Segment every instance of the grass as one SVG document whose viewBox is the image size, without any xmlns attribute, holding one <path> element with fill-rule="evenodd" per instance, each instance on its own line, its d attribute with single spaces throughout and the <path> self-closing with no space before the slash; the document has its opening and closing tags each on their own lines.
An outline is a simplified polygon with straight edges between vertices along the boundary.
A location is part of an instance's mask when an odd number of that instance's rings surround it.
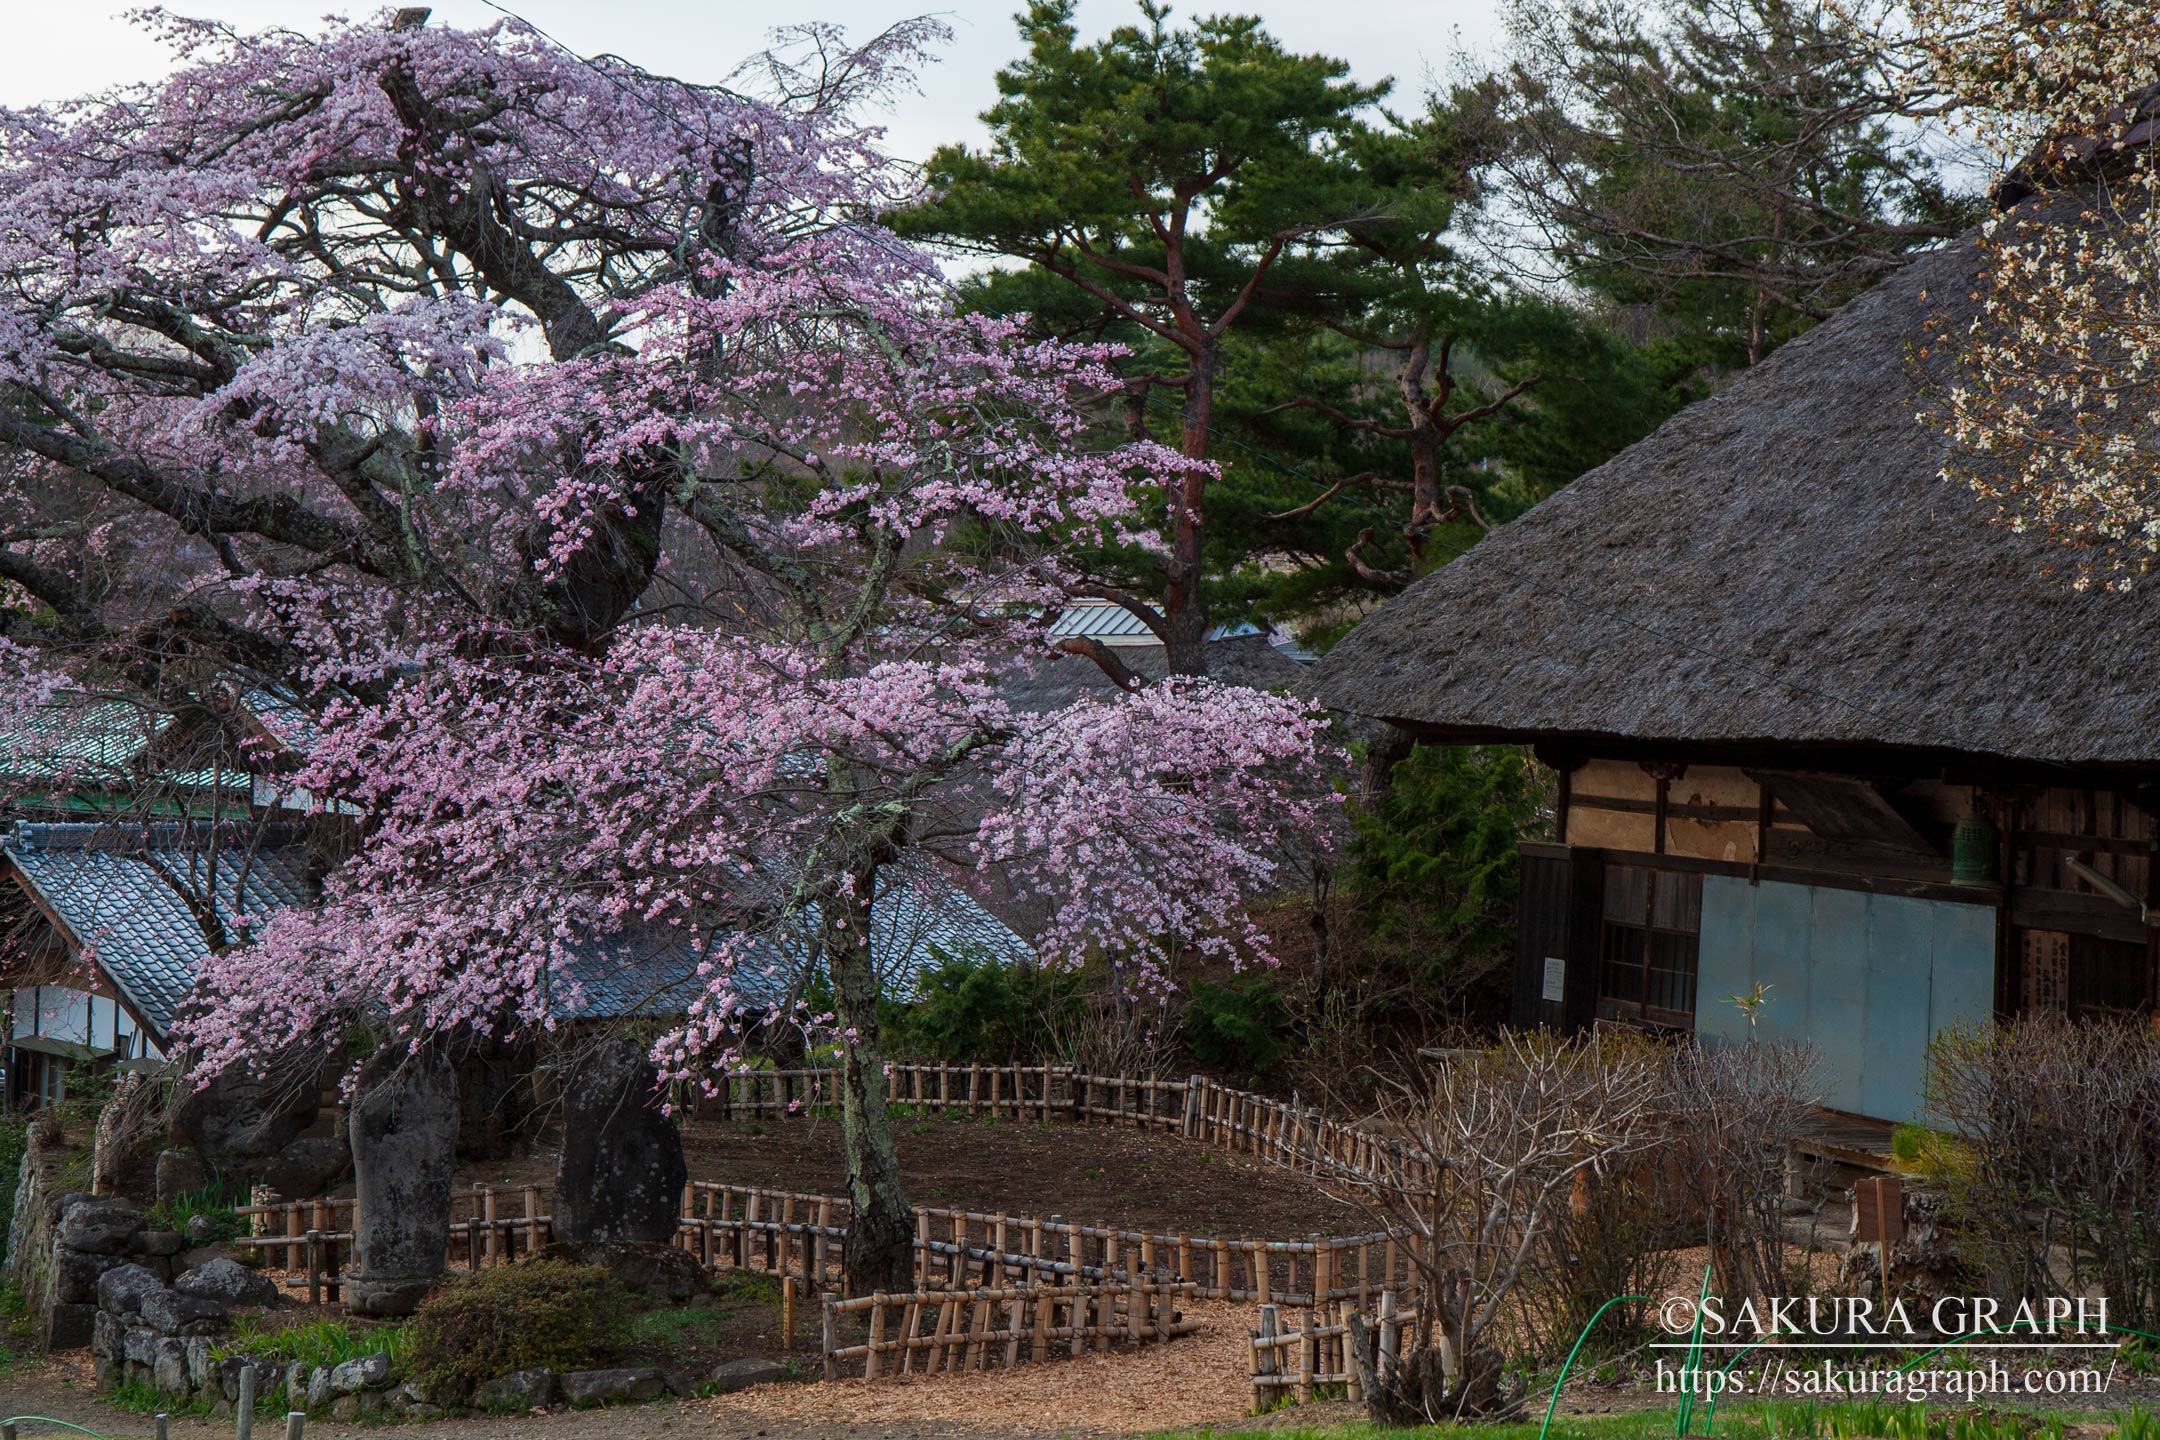
<svg viewBox="0 0 2160 1440">
<path fill-rule="evenodd" d="M 184 1402 L 174 1395 L 159 1391 L 144 1382 L 136 1380 L 121 1380 L 98 1397 L 115 1408 L 139 1415 L 166 1414 L 176 1416 L 208 1417 L 214 1414 L 208 1401 L 202 1398 L 202 1392 L 195 1392 Z"/>
<path fill-rule="evenodd" d="M 39 1358 L 41 1350 L 35 1325 L 19 1287 L 11 1280 L 0 1280 L 0 1375 L 17 1365 L 31 1362 Z"/>
<path fill-rule="evenodd" d="M 402 1358 L 406 1343 L 401 1325 L 360 1325 L 348 1320 L 321 1318 L 294 1325 L 279 1325 L 263 1316 L 236 1315 L 233 1333 L 215 1348 L 217 1358 L 243 1355 L 260 1359 L 274 1359 L 286 1364 L 301 1362 L 311 1367 L 337 1364 L 387 1350 L 396 1359 Z"/>
<path fill-rule="evenodd" d="M 1719 1408 L 1712 1440 L 1857 1440 L 1864 1436 L 1889 1440 L 2060 1440 L 2069 1424 L 2113 1423 L 2115 1440 L 2160 1440 L 2160 1419 L 2140 1408 L 2097 1414 L 1992 1410 L 1984 1406 L 1931 1408 L 1911 1402 L 1858 1402 L 1836 1405 L 1752 1404 L 1729 1410 Z M 1208 1430 L 1204 1440 L 1467 1440 L 1539 1440 L 1541 1410 L 1529 1420 L 1489 1425 L 1385 1428 L 1362 1422 L 1260 1431 Z M 1673 1440 L 1674 1412 L 1663 1407 L 1616 1414 L 1555 1416 L 1548 1440 Z M 1199 1432 L 1160 1432 L 1149 1440 L 1199 1440 Z M 1700 1436 L 1699 1419 L 1690 1436 Z"/>
<path fill-rule="evenodd" d="M 712 1308 L 678 1307 L 643 1313 L 632 1324 L 628 1351 L 641 1363 L 690 1360 L 709 1352 L 725 1335 L 730 1317 L 726 1311 Z"/>
<path fill-rule="evenodd" d="M 158 1201 L 144 1216 L 148 1228 L 184 1232 L 189 1221 L 198 1215 L 210 1217 L 212 1225 L 211 1241 L 234 1239 L 245 1232 L 246 1226 L 239 1216 L 233 1213 L 237 1206 L 247 1203 L 249 1197 L 243 1188 L 229 1185 L 220 1179 L 199 1191 Z"/>
</svg>

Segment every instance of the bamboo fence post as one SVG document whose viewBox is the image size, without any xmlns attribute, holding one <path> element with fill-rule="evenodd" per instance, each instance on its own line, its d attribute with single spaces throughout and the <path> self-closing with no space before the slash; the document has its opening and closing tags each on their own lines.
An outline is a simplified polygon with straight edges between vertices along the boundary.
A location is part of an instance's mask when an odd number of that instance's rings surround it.
<svg viewBox="0 0 2160 1440">
<path fill-rule="evenodd" d="M 1280 1360 L 1279 1347 L 1276 1342 L 1279 1334 L 1279 1313 L 1274 1305 L 1263 1304 L 1260 1308 L 1258 1328 L 1254 1337 L 1252 1370 L 1255 1412 L 1265 1413 L 1271 1406 L 1276 1386 L 1272 1382 L 1279 1372 Z"/>
<path fill-rule="evenodd" d="M 875 1379 L 879 1375 L 881 1358 L 885 1341 L 885 1296 L 881 1291 L 871 1297 L 870 1316 L 865 1362 L 865 1379 Z"/>
<path fill-rule="evenodd" d="M 307 1234 L 305 1260 L 309 1303 L 311 1307 L 319 1305 L 321 1301 L 319 1268 L 320 1262 L 321 1231 L 311 1229 Z"/>
<path fill-rule="evenodd" d="M 918 1210 L 917 1215 L 917 1230 L 916 1237 L 918 1289 L 928 1289 L 931 1277 L 930 1263 L 932 1254 L 931 1246 L 930 1215 L 928 1210 Z"/>
<path fill-rule="evenodd" d="M 302 1206 L 298 1201 L 287 1204 L 285 1216 L 286 1221 L 285 1230 L 287 1235 L 296 1239 L 303 1234 Z M 304 1262 L 303 1246 L 296 1243 L 288 1243 L 284 1248 L 285 1270 L 297 1270 Z"/>
<path fill-rule="evenodd" d="M 539 1228 L 539 1194 L 537 1186 L 527 1185 L 523 1192 L 523 1212 L 526 1224 L 524 1250 L 527 1255 L 536 1254 L 541 1247 Z"/>
<path fill-rule="evenodd" d="M 493 1186 L 484 1190 L 482 1205 L 483 1213 L 482 1217 L 486 1225 L 485 1246 L 485 1258 L 492 1263 L 499 1258 L 498 1241 L 496 1226 L 498 1215 L 497 1195 Z M 685 1195 L 685 1207 L 687 1211 L 688 1192 L 686 1188 Z"/>
<path fill-rule="evenodd" d="M 1332 1247 L 1326 1244 L 1317 1233 L 1311 1237 L 1312 1250 L 1313 1302 L 1316 1306 L 1323 1306 L 1331 1299 L 1334 1286 L 1333 1265 L 1334 1253 Z"/>
<path fill-rule="evenodd" d="M 1228 1301 L 1234 1298 L 1232 1293 L 1233 1285 L 1231 1252 L 1228 1241 L 1218 1238 L 1212 1242 L 1215 1298 Z"/>
<path fill-rule="evenodd" d="M 831 1200 L 822 1197 L 819 1202 L 816 1217 L 817 1230 L 813 1238 L 811 1266 L 817 1283 L 822 1284 L 826 1266 L 827 1232 L 831 1225 Z"/>
<path fill-rule="evenodd" d="M 792 1350 L 795 1327 L 795 1280 L 793 1274 L 783 1270 L 781 1277 L 781 1347 L 784 1352 Z"/>
<path fill-rule="evenodd" d="M 1370 1308 L 1370 1242 L 1361 1238 L 1356 1245 L 1358 1273 L 1357 1282 L 1357 1308 L 1360 1313 L 1368 1313 Z"/>
<path fill-rule="evenodd" d="M 1115 1314 L 1116 1296 L 1111 1286 L 1106 1283 L 1097 1287 L 1095 1307 L 1096 1317 L 1095 1349 L 1100 1353 L 1110 1349 L 1112 1334 L 1115 1328 Z"/>
<path fill-rule="evenodd" d="M 823 1374 L 827 1382 L 839 1378 L 839 1363 L 835 1353 L 838 1349 L 837 1320 L 835 1307 L 837 1298 L 833 1292 L 824 1290 L 821 1294 L 823 1312 L 821 1332 L 821 1346 L 823 1353 Z"/>
<path fill-rule="evenodd" d="M 1025 1309 L 1025 1304 L 1016 1286 L 1008 1302 L 1008 1327 L 1003 1356 L 1003 1368 L 1010 1370 L 1016 1365 Z"/>
<path fill-rule="evenodd" d="M 1310 1308 L 1303 1310 L 1299 1355 L 1298 1396 L 1300 1403 L 1310 1403 L 1314 1397 L 1314 1374 L 1317 1355 L 1316 1313 Z"/>
<path fill-rule="evenodd" d="M 1270 1304 L 1270 1259 L 1268 1242 L 1256 1240 L 1251 1243 L 1251 1251 L 1255 1298 L 1262 1305 Z"/>
</svg>

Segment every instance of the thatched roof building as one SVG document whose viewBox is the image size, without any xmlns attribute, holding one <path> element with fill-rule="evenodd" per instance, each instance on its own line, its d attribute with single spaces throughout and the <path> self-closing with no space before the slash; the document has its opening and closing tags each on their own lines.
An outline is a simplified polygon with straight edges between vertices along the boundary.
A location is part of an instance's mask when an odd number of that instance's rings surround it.
<svg viewBox="0 0 2160 1440">
<path fill-rule="evenodd" d="M 1916 417 L 1949 361 L 1928 330 L 1959 336 L 1973 315 L 1978 249 L 1970 240 L 1921 257 L 1816 328 L 1382 607 L 1313 668 L 1312 682 L 1325 701 L 1443 738 L 1677 741 L 1761 757 L 1766 748 L 1880 748 L 2160 770 L 2160 583 L 2123 591 L 2072 586 L 2061 547 L 1994 522 L 1990 504 L 1943 476 L 1944 437 Z"/>
<path fill-rule="evenodd" d="M 1727 1037 L 1792 1037 L 1821 1050 L 1824 1099 L 1834 1109 L 1895 1122 L 1922 1115 L 1926 1044 L 1947 1026 L 2023 1011 L 2154 1013 L 2160 994 L 2160 825 L 2160 584 L 2082 589 L 2064 548 L 2001 523 L 1967 485 L 1945 478 L 1946 438 L 1922 418 L 1980 304 L 1982 255 L 1971 239 L 1922 256 L 1806 335 L 1380 608 L 1310 672 L 1326 704 L 1395 723 L 1428 740 L 1526 743 L 1558 771 L 1558 844 L 1524 844 L 1515 1008 L 1519 1024 L 1622 1022 Z"/>
</svg>

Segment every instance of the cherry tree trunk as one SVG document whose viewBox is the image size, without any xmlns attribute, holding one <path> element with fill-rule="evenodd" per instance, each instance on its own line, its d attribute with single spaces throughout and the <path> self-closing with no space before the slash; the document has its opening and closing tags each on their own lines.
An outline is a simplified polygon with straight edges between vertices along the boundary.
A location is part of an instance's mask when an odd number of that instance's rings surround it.
<svg viewBox="0 0 2160 1440">
<path fill-rule="evenodd" d="M 856 876 L 849 889 L 826 905 L 824 942 L 843 1042 L 840 1088 L 843 1146 L 852 1215 L 842 1251 L 851 1294 L 903 1291 L 914 1289 L 913 1213 L 901 1189 L 896 1149 L 887 1108 L 887 1092 L 878 1020 L 878 980 L 870 945 L 870 903 L 875 872 Z"/>
</svg>

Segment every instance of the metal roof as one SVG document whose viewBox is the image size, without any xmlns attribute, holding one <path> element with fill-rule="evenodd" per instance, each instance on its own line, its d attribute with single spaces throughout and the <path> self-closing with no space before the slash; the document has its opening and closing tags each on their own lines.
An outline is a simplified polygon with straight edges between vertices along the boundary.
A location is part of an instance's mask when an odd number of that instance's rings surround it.
<svg viewBox="0 0 2160 1440">
<path fill-rule="evenodd" d="M 205 827 L 172 824 L 124 828 L 95 824 L 17 824 L 0 836 L 0 848 L 42 904 L 60 921 L 72 943 L 112 981 L 133 1013 L 162 1040 L 169 1035 L 178 1006 L 193 987 L 199 963 L 211 947 L 188 902 L 215 889 L 215 910 L 228 929 L 303 902 L 304 850 L 292 847 L 245 852 L 244 845 L 222 848 L 213 867 Z"/>
</svg>

